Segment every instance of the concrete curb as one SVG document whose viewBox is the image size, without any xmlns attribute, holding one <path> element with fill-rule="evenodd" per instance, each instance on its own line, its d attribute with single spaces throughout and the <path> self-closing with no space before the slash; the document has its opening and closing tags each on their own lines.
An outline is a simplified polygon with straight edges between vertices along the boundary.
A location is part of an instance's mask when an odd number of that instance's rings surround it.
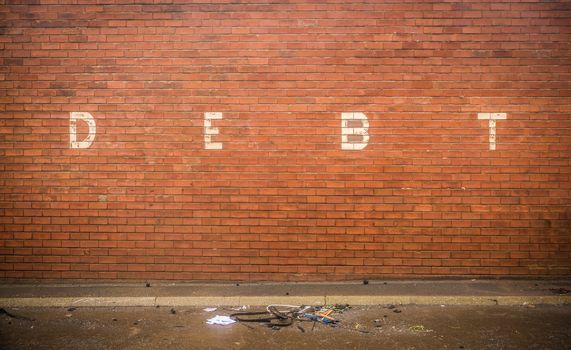
<svg viewBox="0 0 571 350">
<path fill-rule="evenodd" d="M 345 303 L 353 305 L 396 304 L 400 304 L 405 305 L 409 304 L 424 305 L 512 305 L 535 304 L 545 304 L 556 305 L 571 304 L 571 296 L 476 296 L 402 296 L 330 296 L 326 297 L 326 304 L 341 304 Z"/>
<path fill-rule="evenodd" d="M 215 297 L 207 296 L 183 297 L 91 297 L 48 297 L 40 298 L 36 297 L 22 298 L 0 298 L 0 306 L 5 307 L 142 307 L 169 306 L 213 306 L 264 305 L 277 304 L 308 305 L 343 304 L 358 305 L 412 304 L 421 305 L 524 305 L 528 304 L 565 305 L 571 304 L 571 296 L 567 295 L 547 296 L 497 296 L 493 295 L 485 296 L 426 296 L 418 295 L 414 296 L 392 295 L 332 295 L 330 296 L 233 296 Z"/>
<path fill-rule="evenodd" d="M 149 307 L 155 306 L 156 297 L 87 297 L 83 298 L 71 297 L 50 297 L 38 298 L 32 297 L 30 298 L 4 298 L 0 299 L 0 305 L 6 307 L 68 307 L 72 306 L 81 307 L 108 307 L 119 306 L 128 307 L 126 306 L 142 307 L 146 306 Z"/>
</svg>

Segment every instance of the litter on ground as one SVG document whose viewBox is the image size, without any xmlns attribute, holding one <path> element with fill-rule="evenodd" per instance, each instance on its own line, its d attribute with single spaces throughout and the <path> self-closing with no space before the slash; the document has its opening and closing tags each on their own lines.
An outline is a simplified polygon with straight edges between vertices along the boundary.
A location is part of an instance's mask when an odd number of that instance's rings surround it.
<svg viewBox="0 0 571 350">
<path fill-rule="evenodd" d="M 206 321 L 207 324 L 216 325 L 223 325 L 223 326 L 235 323 L 236 321 L 233 319 L 227 316 L 222 316 L 216 315 L 215 317 L 211 318 Z"/>
</svg>

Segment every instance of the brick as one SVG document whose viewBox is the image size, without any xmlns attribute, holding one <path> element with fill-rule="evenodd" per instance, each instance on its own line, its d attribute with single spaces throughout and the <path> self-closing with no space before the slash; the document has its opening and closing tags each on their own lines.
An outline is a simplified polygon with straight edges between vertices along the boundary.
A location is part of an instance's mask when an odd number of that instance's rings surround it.
<svg viewBox="0 0 571 350">
<path fill-rule="evenodd" d="M 311 4 L 280 1 L 262 6 L 248 3 L 190 4 L 87 5 L 77 8 L 62 5 L 6 5 L 12 28 L 2 36 L 4 56 L 0 97 L 2 142 L 0 146 L 0 278 L 69 278 L 316 281 L 393 276 L 567 276 L 571 273 L 568 210 L 571 181 L 569 114 L 568 14 L 547 3 L 383 3 L 342 5 L 333 1 Z M 361 151 L 341 150 L 341 112 L 367 115 L 369 142 Z M 97 123 L 96 137 L 88 149 L 69 149 L 69 112 L 90 112 Z M 222 149 L 204 150 L 204 113 L 223 113 L 212 124 L 220 130 L 211 139 L 224 145 Z M 490 149 L 489 118 L 496 119 L 496 150 Z M 78 122 L 77 139 L 86 138 L 89 128 Z M 94 23 L 91 27 L 78 26 L 87 19 Z"/>
</svg>

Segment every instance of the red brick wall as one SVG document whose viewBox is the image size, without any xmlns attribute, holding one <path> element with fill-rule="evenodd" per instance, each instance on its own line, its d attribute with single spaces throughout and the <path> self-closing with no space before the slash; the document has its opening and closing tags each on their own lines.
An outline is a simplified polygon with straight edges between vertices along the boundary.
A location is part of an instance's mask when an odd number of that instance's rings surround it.
<svg viewBox="0 0 571 350">
<path fill-rule="evenodd" d="M 571 274 L 571 5 L 566 1 L 472 1 L 448 3 L 421 1 L 276 1 L 253 4 L 249 1 L 174 1 L 86 0 L 75 6 L 72 1 L 9 1 L 0 7 L 0 102 L 0 278 L 119 278 L 197 280 L 330 280 L 408 276 L 518 276 Z M 369 142 L 363 150 L 342 150 L 342 113 L 363 112 L 369 121 Z M 73 111 L 92 114 L 97 134 L 89 148 L 70 148 L 70 116 Z M 224 149 L 205 149 L 204 112 L 221 112 L 224 118 L 211 121 L 220 133 L 210 137 Z M 490 150 L 488 120 L 478 119 L 478 113 L 506 113 L 507 119 L 496 121 L 497 149 Z M 77 141 L 88 135 L 86 123 L 77 121 Z M 351 135 L 349 142 L 364 141 Z"/>
</svg>

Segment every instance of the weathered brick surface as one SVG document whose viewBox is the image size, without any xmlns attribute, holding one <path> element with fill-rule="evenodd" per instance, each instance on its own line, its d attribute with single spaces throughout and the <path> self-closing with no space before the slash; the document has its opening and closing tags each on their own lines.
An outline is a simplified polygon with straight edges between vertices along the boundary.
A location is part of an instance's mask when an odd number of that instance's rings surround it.
<svg viewBox="0 0 571 350">
<path fill-rule="evenodd" d="M 0 5 L 0 176 L 0 278 L 116 278 L 202 280 L 328 280 L 404 276 L 518 276 L 571 274 L 571 5 L 566 1 L 470 1 L 449 3 L 437 1 L 277 1 L 256 3 L 249 1 L 55 0 L 19 1 Z M 360 112 L 368 117 L 370 141 L 364 150 L 341 150 L 341 113 Z M 70 149 L 70 112 L 91 112 L 98 131 L 90 149 Z M 222 150 L 204 148 L 204 112 L 223 112 L 223 119 L 212 121 L 220 132 L 211 139 L 224 144 Z M 478 120 L 478 113 L 507 113 L 507 120 L 497 120 L 497 150 L 488 149 L 488 120 Z M 88 127 L 78 122 L 78 139 L 83 139 Z"/>
</svg>

